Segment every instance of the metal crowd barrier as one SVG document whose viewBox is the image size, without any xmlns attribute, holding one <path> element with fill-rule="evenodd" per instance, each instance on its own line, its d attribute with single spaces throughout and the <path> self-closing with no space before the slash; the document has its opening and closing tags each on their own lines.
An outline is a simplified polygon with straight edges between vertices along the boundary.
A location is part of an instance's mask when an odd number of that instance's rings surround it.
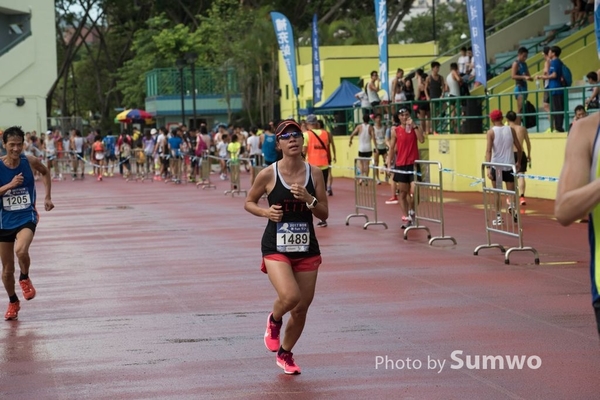
<svg viewBox="0 0 600 400">
<path fill-rule="evenodd" d="M 369 165 L 371 158 L 355 158 L 354 164 L 355 172 L 354 182 L 355 190 L 355 213 L 347 216 L 346 221 L 346 226 L 348 226 L 351 218 L 360 217 L 365 218 L 366 222 L 363 226 L 363 229 L 367 229 L 371 225 L 383 225 L 387 230 L 388 228 L 386 223 L 378 220 L 377 215 L 377 193 L 376 189 L 377 183 L 374 177 L 369 176 L 372 169 Z M 375 221 L 369 221 L 368 215 L 360 211 L 372 211 Z M 366 171 L 366 175 L 363 174 L 365 162 L 367 164 Z"/>
<path fill-rule="evenodd" d="M 523 244 L 523 233 L 521 220 L 517 177 L 515 165 L 509 164 L 505 164 L 482 162 L 483 194 L 483 200 L 487 240 L 487 244 L 481 245 L 475 248 L 474 255 L 477 255 L 481 249 L 492 248 L 499 248 L 505 255 L 505 265 L 510 263 L 509 257 L 511 253 L 517 251 L 528 251 L 533 253 L 535 257 L 534 261 L 537 266 L 540 263 L 538 251 L 532 247 L 525 247 Z M 518 240 L 518 247 L 513 247 L 506 249 L 500 244 L 492 243 L 491 238 L 491 233 L 495 233 L 519 239 Z M 502 172 L 510 171 L 514 185 L 514 190 L 508 190 L 502 189 Z M 486 187 L 487 178 L 486 169 L 489 167 L 495 169 L 496 187 Z"/>
<path fill-rule="evenodd" d="M 209 157 L 208 151 L 204 151 L 202 156 L 200 164 L 200 181 L 196 185 L 197 188 L 202 187 L 203 189 L 212 188 L 216 188 L 216 186 L 212 184 L 210 180 L 211 166 L 211 161 Z"/>
<path fill-rule="evenodd" d="M 241 189 L 240 182 L 240 164 L 241 160 L 239 159 L 234 161 L 230 160 L 229 162 L 230 182 L 230 189 L 224 192 L 224 195 L 231 194 L 233 198 L 235 194 L 240 194 L 242 193 L 247 194 L 246 190 Z"/>
<path fill-rule="evenodd" d="M 266 167 L 264 159 L 264 155 L 260 154 L 252 156 L 251 157 L 251 163 L 252 167 L 251 172 L 251 186 L 252 186 L 257 175 Z M 260 197 L 265 199 L 268 197 L 266 192 Z"/>
<path fill-rule="evenodd" d="M 443 188 L 442 163 L 435 161 L 416 160 L 414 170 L 415 177 L 414 184 L 414 225 L 405 229 L 404 234 L 404 240 L 407 240 L 409 231 L 414 230 L 424 230 L 428 232 L 429 245 L 432 245 L 435 241 L 450 240 L 456 245 L 457 243 L 454 237 L 445 235 Z M 431 166 L 437 166 L 439 183 L 423 182 L 418 179 L 419 171 L 423 171 L 427 170 L 431 173 Z M 441 229 L 441 236 L 432 237 L 429 227 L 421 224 L 422 221 L 439 224 Z"/>
</svg>

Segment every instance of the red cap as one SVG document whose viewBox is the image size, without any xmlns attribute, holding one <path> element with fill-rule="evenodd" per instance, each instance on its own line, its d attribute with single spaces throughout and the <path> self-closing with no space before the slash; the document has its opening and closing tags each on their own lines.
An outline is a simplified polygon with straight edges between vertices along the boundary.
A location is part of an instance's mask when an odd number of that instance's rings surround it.
<svg viewBox="0 0 600 400">
<path fill-rule="evenodd" d="M 501 121 L 503 118 L 502 112 L 500 110 L 496 109 L 497 110 L 493 110 L 490 114 L 490 119 L 493 121 Z"/>
<path fill-rule="evenodd" d="M 276 136 L 278 136 L 283 133 L 286 128 L 290 126 L 295 127 L 293 128 L 297 129 L 296 131 L 300 132 L 302 131 L 300 126 L 295 120 L 291 119 L 287 119 L 280 122 L 275 131 Z"/>
</svg>

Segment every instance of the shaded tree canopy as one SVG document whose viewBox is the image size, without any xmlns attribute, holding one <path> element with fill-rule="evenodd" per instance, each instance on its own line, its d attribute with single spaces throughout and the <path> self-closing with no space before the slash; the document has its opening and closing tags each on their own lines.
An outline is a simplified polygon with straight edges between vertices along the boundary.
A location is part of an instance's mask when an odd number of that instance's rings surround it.
<svg viewBox="0 0 600 400">
<path fill-rule="evenodd" d="M 227 85 L 223 82 L 226 70 L 235 70 L 243 100 L 244 115 L 231 117 L 257 123 L 273 118 L 273 107 L 278 101 L 278 86 L 277 44 L 269 15 L 269 11 L 281 11 L 291 20 L 299 45 L 310 45 L 310 31 L 313 15 L 318 14 L 320 45 L 352 45 L 377 43 L 374 2 L 358 2 L 350 0 L 299 0 L 291 2 L 287 0 L 54 0 L 57 15 L 58 77 L 48 94 L 48 115 L 80 115 L 102 126 L 112 125 L 115 109 L 121 107 L 143 107 L 146 95 L 146 73 L 156 68 L 173 68 L 176 59 L 189 52 L 198 53 L 197 65 L 221 72 L 214 74 L 215 83 L 223 88 L 224 99 L 228 101 Z M 431 10 L 406 22 L 401 32 L 398 28 L 416 0 L 387 0 L 389 43 L 408 42 L 425 42 L 433 39 Z M 436 26 L 441 50 L 446 50 L 460 43 L 460 35 L 468 30 L 464 3 L 453 2 L 437 5 Z M 487 26 L 493 25 L 535 1 L 531 0 L 485 0 Z"/>
</svg>

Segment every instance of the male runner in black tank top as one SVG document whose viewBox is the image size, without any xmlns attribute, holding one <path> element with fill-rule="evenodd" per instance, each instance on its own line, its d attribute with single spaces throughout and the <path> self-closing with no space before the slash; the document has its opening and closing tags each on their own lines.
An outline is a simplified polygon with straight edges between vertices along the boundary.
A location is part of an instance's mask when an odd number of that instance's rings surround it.
<svg viewBox="0 0 600 400">
<path fill-rule="evenodd" d="M 425 82 L 425 91 L 428 101 L 442 98 L 444 93 L 448 91 L 448 89 L 443 77 L 439 73 L 440 63 L 435 61 L 431 63 L 431 73 L 427 78 Z M 436 101 L 432 101 L 431 106 L 432 128 L 435 133 L 437 122 L 435 118 L 443 114 L 446 105 Z"/>
<path fill-rule="evenodd" d="M 272 311 L 268 316 L 264 342 L 268 350 L 277 352 L 276 363 L 288 374 L 300 374 L 300 369 L 295 363 L 291 351 L 301 334 L 305 324 L 307 311 L 314 297 L 318 268 L 321 263 L 320 251 L 313 224 L 313 216 L 321 220 L 326 220 L 328 216 L 327 196 L 322 171 L 318 168 L 310 165 L 302 158 L 303 138 L 301 128 L 293 119 L 280 122 L 276 130 L 276 147 L 282 154 L 281 160 L 259 172 L 248 194 L 245 205 L 247 211 L 257 216 L 268 218 L 268 222 L 263 235 L 261 246 L 263 261 L 261 270 L 267 274 L 278 295 Z M 286 325 L 284 338 L 280 342 L 280 331 L 283 324 L 282 317 L 289 312 L 290 316 Z M 264 193 L 268 194 L 269 208 L 260 207 L 257 202 Z"/>
</svg>

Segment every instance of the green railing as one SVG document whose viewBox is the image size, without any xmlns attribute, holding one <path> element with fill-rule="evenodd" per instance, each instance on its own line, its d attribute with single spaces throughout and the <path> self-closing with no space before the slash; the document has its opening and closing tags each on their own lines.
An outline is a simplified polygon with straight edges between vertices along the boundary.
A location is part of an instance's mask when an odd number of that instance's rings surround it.
<svg viewBox="0 0 600 400">
<path fill-rule="evenodd" d="M 536 2 L 505 19 L 486 29 L 485 32 L 486 37 L 497 32 L 515 22 L 525 16 L 530 14 L 533 9 L 537 9 L 544 5 L 548 4 L 550 0 L 540 0 Z M 434 61 L 440 61 L 446 57 L 451 57 L 457 55 L 462 47 L 469 47 L 471 44 L 471 39 L 467 39 L 456 46 L 444 52 L 428 62 L 428 63 L 414 69 L 415 71 L 420 68 L 426 71 L 430 70 L 430 64 Z"/>
<path fill-rule="evenodd" d="M 216 95 L 221 95 L 225 93 L 236 94 L 240 92 L 236 73 L 234 69 L 222 70 L 212 70 L 204 68 L 195 68 L 195 79 L 192 80 L 192 72 L 190 67 L 183 69 L 183 82 L 180 78 L 180 71 L 176 68 L 172 68 L 154 69 L 146 74 L 147 97 L 170 95 L 180 95 L 183 86 L 183 91 L 186 96 L 195 92 L 199 96 Z M 195 80 L 195 89 L 193 84 L 193 80 Z"/>
<path fill-rule="evenodd" d="M 402 108 L 411 110 L 413 120 L 423 126 L 419 118 L 419 108 L 427 104 L 430 111 L 430 116 L 427 120 L 432 125 L 430 131 L 439 134 L 472 133 L 485 133 L 489 128 L 489 120 L 488 116 L 491 110 L 498 109 L 502 110 L 504 115 L 511 110 L 517 112 L 517 100 L 513 92 L 484 96 L 446 97 L 429 101 L 416 101 L 378 106 L 368 112 L 378 113 L 384 116 L 394 114 Z M 551 90 L 533 90 L 527 92 L 527 100 L 532 103 L 537 111 L 528 113 L 524 110 L 518 113 L 524 121 L 531 117 L 535 118 L 535 126 L 530 128 L 530 132 L 548 131 L 545 126 L 552 127 L 552 116 L 563 114 L 563 130 L 568 130 L 569 124 L 575 113 L 571 110 L 575 108 L 573 104 L 584 105 L 593 88 L 600 85 L 588 85 L 561 89 L 564 100 L 564 111 L 552 111 L 552 103 L 548 112 L 544 110 L 543 98 L 545 93 Z M 351 133 L 357 124 L 362 123 L 362 108 L 348 108 L 346 109 L 328 110 L 324 117 L 328 129 L 338 135 L 346 135 Z M 541 122 L 545 120 L 546 124 Z"/>
<path fill-rule="evenodd" d="M 583 35 L 578 37 L 574 38 L 561 46 L 562 55 L 565 55 L 565 50 L 570 48 L 570 47 L 583 42 L 583 47 L 587 46 L 590 43 L 595 39 L 595 30 L 591 29 Z M 543 71 L 543 65 L 545 62 L 545 58 L 541 55 L 537 54 L 531 58 L 527 60 L 527 64 L 530 71 Z M 488 88 L 489 93 L 493 93 L 495 89 L 509 81 L 513 79 L 509 72 L 507 77 L 501 81 Z M 515 61 L 514 59 L 510 61 L 511 63 Z M 581 29 L 588 28 L 585 27 Z"/>
</svg>

